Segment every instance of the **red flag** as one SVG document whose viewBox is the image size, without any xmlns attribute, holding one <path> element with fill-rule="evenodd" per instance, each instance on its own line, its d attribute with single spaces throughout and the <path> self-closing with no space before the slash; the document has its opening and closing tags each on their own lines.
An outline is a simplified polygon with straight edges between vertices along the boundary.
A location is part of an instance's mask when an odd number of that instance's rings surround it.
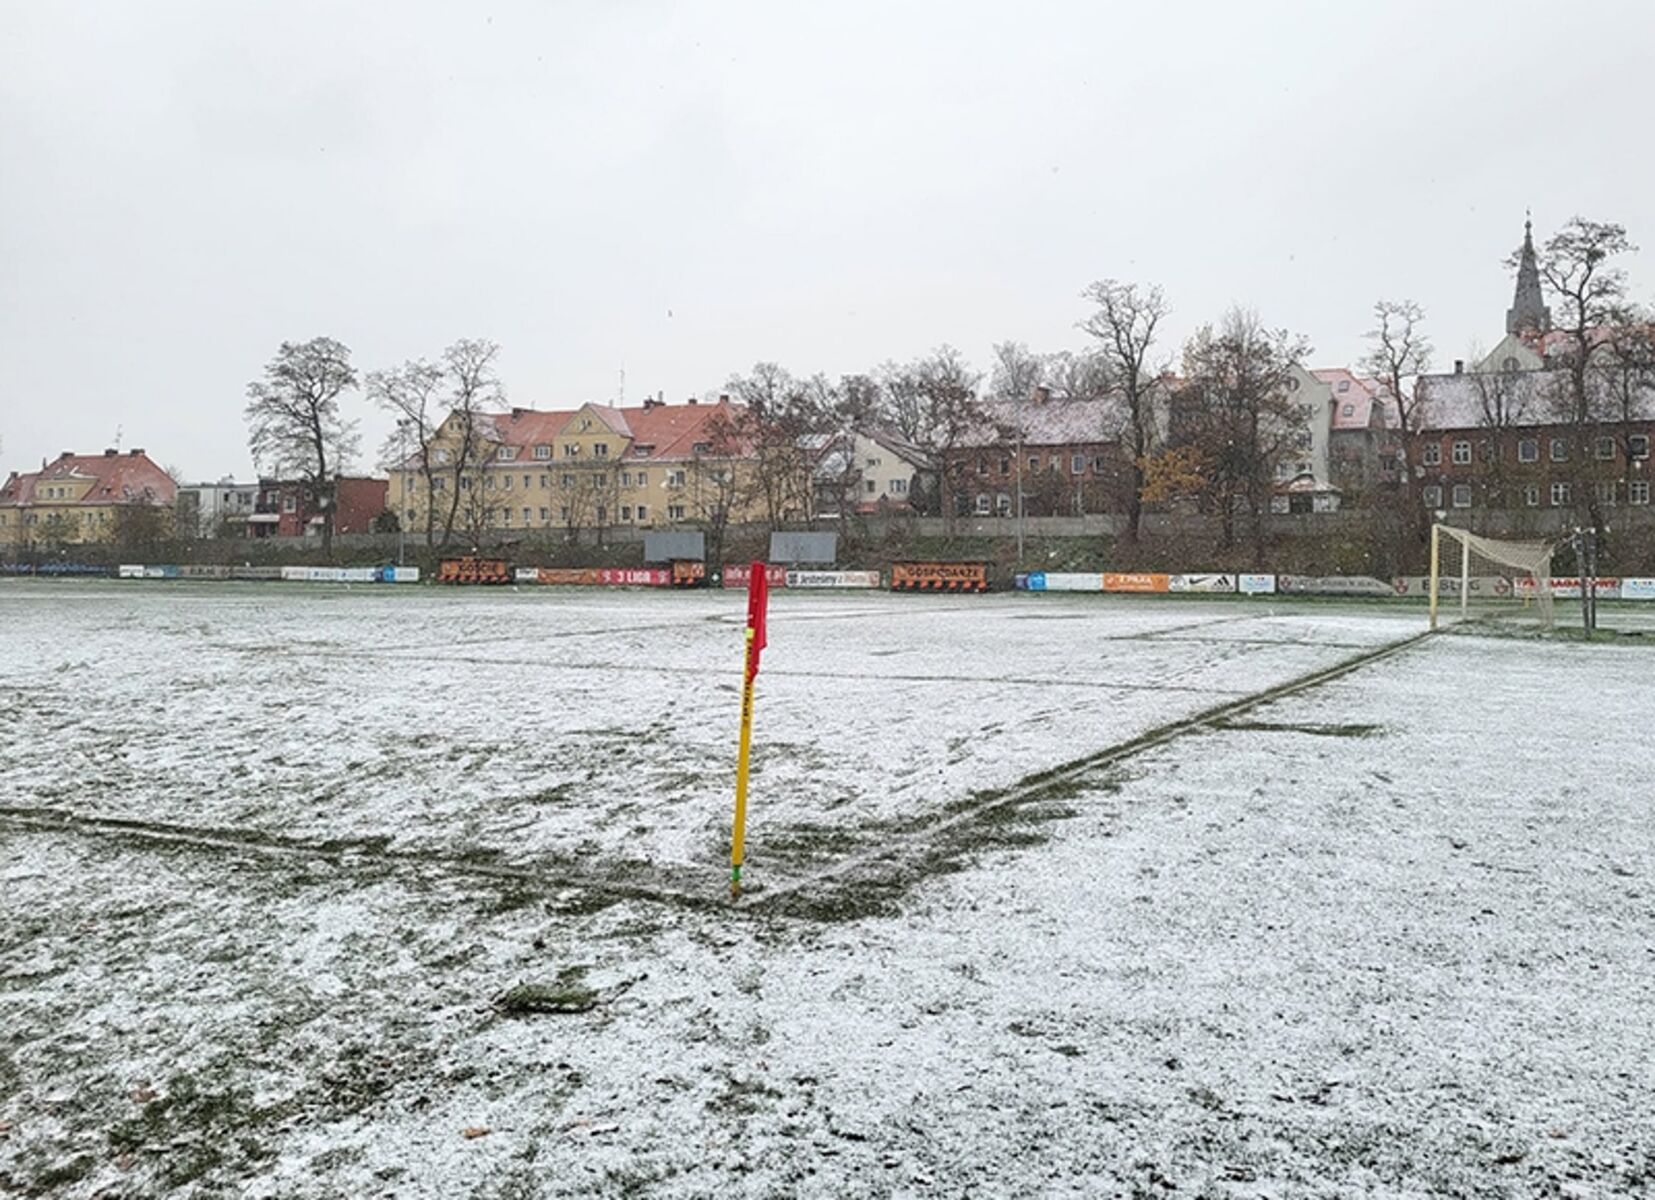
<svg viewBox="0 0 1655 1200">
<path fill-rule="evenodd" d="M 748 589 L 748 604 L 747 627 L 751 632 L 750 652 L 748 658 L 748 679 L 754 678 L 758 672 L 761 653 L 766 644 L 766 623 L 768 596 L 768 577 L 766 563 L 754 561 L 751 565 Z"/>
</svg>

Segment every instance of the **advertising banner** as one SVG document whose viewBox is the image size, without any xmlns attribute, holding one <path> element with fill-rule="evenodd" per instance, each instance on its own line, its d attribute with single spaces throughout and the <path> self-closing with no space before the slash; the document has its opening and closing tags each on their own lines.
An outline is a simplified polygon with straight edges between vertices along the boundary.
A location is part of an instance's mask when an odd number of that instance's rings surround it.
<svg viewBox="0 0 1655 1200">
<path fill-rule="evenodd" d="M 606 586 L 669 586 L 672 580 L 670 568 L 658 567 L 644 568 L 599 568 L 599 583 Z"/>
<path fill-rule="evenodd" d="M 276 566 L 234 566 L 229 569 L 231 578 L 239 580 L 247 580 L 266 581 L 279 580 L 283 578 L 283 568 Z"/>
<path fill-rule="evenodd" d="M 123 579 L 141 579 L 145 577 L 145 567 L 140 564 L 123 564 L 117 568 L 117 577 Z"/>
<path fill-rule="evenodd" d="M 1365 576 L 1322 576 L 1318 577 L 1283 575 L 1277 579 L 1278 591 L 1285 593 L 1302 594 L 1392 597 L 1396 594 L 1393 585 L 1377 578 Z"/>
<path fill-rule="evenodd" d="M 1655 578 L 1623 578 L 1621 581 L 1620 598 L 1630 600 L 1655 600 Z"/>
<path fill-rule="evenodd" d="M 1472 576 L 1469 581 L 1469 592 L 1474 597 L 1507 597 L 1513 593 L 1513 580 L 1496 576 Z M 1430 576 L 1407 576 L 1394 578 L 1392 586 L 1393 594 L 1401 596 L 1429 596 Z M 1439 594 L 1443 596 L 1458 596 L 1460 592 L 1460 580 L 1458 576 L 1444 573 L 1439 580 Z M 1526 577 L 1521 583 L 1527 583 Z"/>
<path fill-rule="evenodd" d="M 1125 573 L 1105 572 L 1102 576 L 1102 590 L 1109 592 L 1152 593 L 1163 593 L 1170 590 L 1170 578 L 1167 574 L 1153 573 Z M 1048 589 L 1050 589 L 1050 575 L 1048 575 Z"/>
<path fill-rule="evenodd" d="M 877 588 L 880 584 L 880 574 L 876 571 L 796 571 L 786 571 L 786 586 L 790 588 Z"/>
<path fill-rule="evenodd" d="M 724 587 L 746 589 L 748 585 L 751 569 L 749 564 L 732 564 L 724 567 L 721 580 Z M 765 567 L 768 586 L 773 589 L 787 586 L 788 571 L 785 566 L 772 564 Z"/>
<path fill-rule="evenodd" d="M 1017 573 L 1014 578 L 1014 586 L 1016 590 L 1037 591 L 1045 591 L 1046 577 L 1044 572 Z"/>
<path fill-rule="evenodd" d="M 1238 591 L 1242 594 L 1258 595 L 1263 594 L 1274 594 L 1276 590 L 1276 576 L 1272 574 L 1240 574 L 1238 578 Z"/>
<path fill-rule="evenodd" d="M 1044 572 L 1044 590 L 1049 591 L 1084 592 L 1100 592 L 1105 590 L 1104 577 L 1101 573 L 1070 573 Z"/>
<path fill-rule="evenodd" d="M 1582 580 L 1578 577 L 1553 577 L 1551 590 L 1554 598 L 1571 599 L 1579 599 L 1582 594 Z M 1602 599 L 1610 599 L 1619 598 L 1621 594 L 1621 582 L 1619 578 L 1611 577 L 1596 577 L 1593 594 Z M 1533 594 L 1533 581 L 1526 577 L 1518 582 L 1517 595 Z"/>
<path fill-rule="evenodd" d="M 1235 576 L 1226 574 L 1175 574 L 1169 576 L 1169 590 L 1173 592 L 1216 593 L 1233 593 L 1237 590 Z"/>
</svg>

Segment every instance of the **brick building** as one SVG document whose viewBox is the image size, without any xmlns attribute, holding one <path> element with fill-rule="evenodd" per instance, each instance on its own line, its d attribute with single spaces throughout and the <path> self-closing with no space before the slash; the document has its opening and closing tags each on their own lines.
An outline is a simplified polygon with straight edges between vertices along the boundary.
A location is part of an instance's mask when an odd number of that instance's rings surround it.
<svg viewBox="0 0 1655 1200">
<path fill-rule="evenodd" d="M 1028 402 L 986 404 L 984 426 L 945 454 L 945 499 L 958 515 L 1009 516 L 1017 514 L 1016 496 L 1021 487 L 1024 516 L 1076 515 L 1125 510 L 1129 457 L 1116 434 L 1121 420 L 1120 404 L 1113 398 L 1071 399 L 1055 398 L 1040 388 Z"/>
<path fill-rule="evenodd" d="M 323 509 L 316 502 L 308 483 L 261 478 L 253 511 L 246 515 L 247 535 L 254 538 L 320 536 L 324 520 Z M 374 520 L 387 508 L 388 480 L 369 477 L 340 476 L 334 482 L 334 493 L 337 506 L 334 523 L 335 534 L 372 533 Z"/>
</svg>

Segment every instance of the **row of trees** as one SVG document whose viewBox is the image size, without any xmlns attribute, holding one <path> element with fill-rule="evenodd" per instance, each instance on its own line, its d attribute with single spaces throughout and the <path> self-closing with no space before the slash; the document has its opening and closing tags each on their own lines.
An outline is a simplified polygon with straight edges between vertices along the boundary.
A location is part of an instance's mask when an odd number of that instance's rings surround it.
<svg viewBox="0 0 1655 1200">
<path fill-rule="evenodd" d="M 1221 516 L 1226 541 L 1236 536 L 1239 520 L 1261 556 L 1277 465 L 1306 445 L 1308 415 L 1287 384 L 1311 350 L 1305 337 L 1267 325 L 1243 307 L 1197 329 L 1175 357 L 1160 339 L 1171 308 L 1158 287 L 1104 278 L 1083 290 L 1085 347 L 1041 355 L 1014 341 L 996 344 L 986 378 L 948 344 L 910 362 L 888 362 L 863 374 L 797 376 L 769 361 L 729 380 L 724 389 L 737 403 L 714 424 L 710 460 L 745 462 L 744 471 L 709 473 L 699 519 L 720 523 L 736 510 L 756 512 L 772 527 L 811 509 L 819 449 L 867 428 L 884 428 L 949 465 L 966 446 L 1015 438 L 1018 408 L 1039 390 L 1056 402 L 1093 401 L 1095 440 L 1120 445 L 1127 540 L 1140 538 L 1143 505 L 1183 497 Z M 1582 444 L 1608 422 L 1628 416 L 1655 371 L 1651 318 L 1628 302 L 1626 277 L 1617 260 L 1633 250 L 1621 226 L 1576 218 L 1546 242 L 1538 266 L 1559 312 L 1549 403 L 1557 420 L 1579 430 Z M 444 544 L 479 521 L 464 482 L 491 456 L 490 415 L 506 405 L 493 341 L 464 338 L 438 356 L 368 373 L 360 382 L 369 400 L 396 420 L 385 457 L 411 464 L 428 485 L 424 535 L 430 544 Z M 324 540 L 332 540 L 332 480 L 359 449 L 358 424 L 343 415 L 340 399 L 360 385 L 347 348 L 329 337 L 284 344 L 248 392 L 250 444 L 261 467 L 305 482 L 324 518 Z M 1433 350 L 1419 303 L 1380 300 L 1359 371 L 1377 380 L 1397 419 L 1404 537 L 1422 537 L 1428 521 L 1419 494 L 1422 469 L 1414 436 L 1426 424 L 1421 395 L 1412 382 L 1431 369 Z M 1529 417 L 1505 402 L 1498 377 L 1486 379 L 1491 427 Z M 951 514 L 963 500 L 944 469 L 937 494 L 915 499 Z M 1581 489 L 1585 521 L 1603 526 L 1592 489 Z M 841 455 L 845 491 L 854 483 L 855 461 Z"/>
</svg>

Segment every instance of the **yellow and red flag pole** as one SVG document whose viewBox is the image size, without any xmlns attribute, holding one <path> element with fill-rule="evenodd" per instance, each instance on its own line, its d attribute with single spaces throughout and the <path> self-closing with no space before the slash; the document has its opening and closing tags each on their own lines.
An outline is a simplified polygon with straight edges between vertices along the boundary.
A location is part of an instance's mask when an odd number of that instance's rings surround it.
<svg viewBox="0 0 1655 1200">
<path fill-rule="evenodd" d="M 746 814 L 755 683 L 762 651 L 766 643 L 766 627 L 768 592 L 767 566 L 761 562 L 753 562 L 750 568 L 739 742 L 731 855 L 731 900 L 739 899 L 741 892 L 741 875 L 744 858 Z"/>
</svg>

